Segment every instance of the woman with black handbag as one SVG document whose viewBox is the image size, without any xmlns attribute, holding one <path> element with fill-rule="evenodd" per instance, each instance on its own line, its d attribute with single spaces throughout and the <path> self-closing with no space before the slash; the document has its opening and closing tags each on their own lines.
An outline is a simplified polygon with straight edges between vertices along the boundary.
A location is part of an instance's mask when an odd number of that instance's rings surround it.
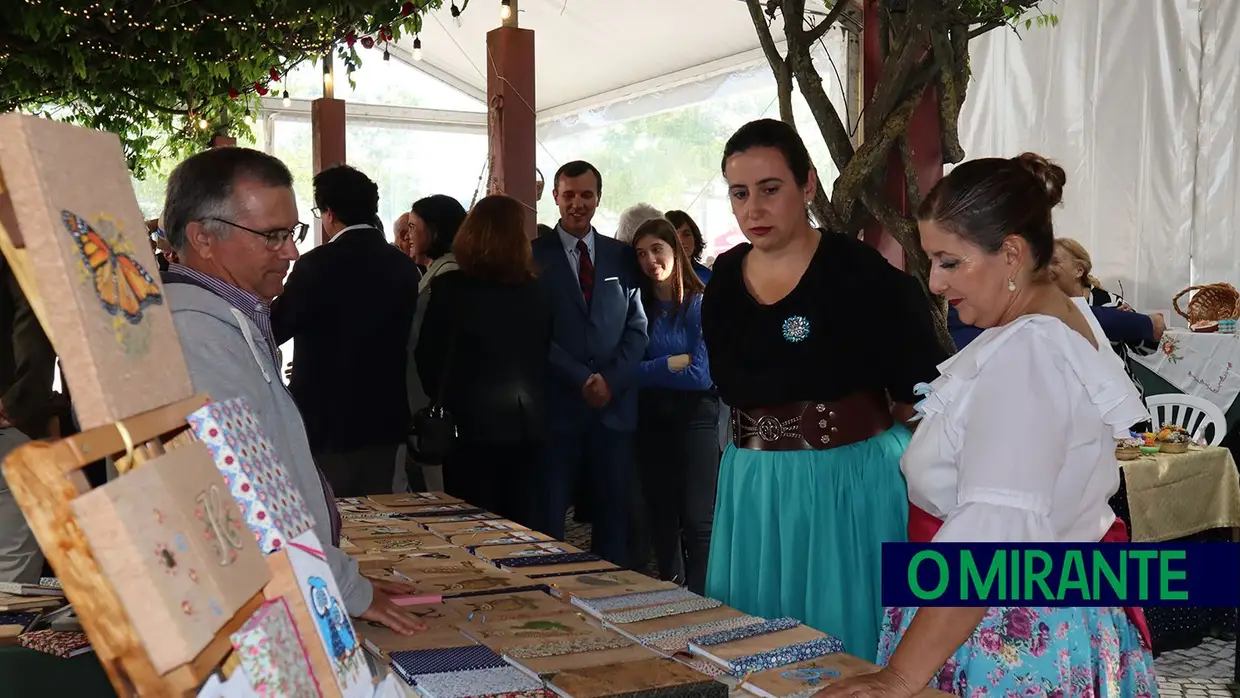
<svg viewBox="0 0 1240 698">
<path fill-rule="evenodd" d="M 419 461 L 443 460 L 445 492 L 518 522 L 525 517 L 534 493 L 529 491 L 530 475 L 537 462 L 544 435 L 543 413 L 545 369 L 550 347 L 550 311 L 534 273 L 530 245 L 524 230 L 525 208 L 511 197 L 496 195 L 479 200 L 462 224 L 452 247 L 459 269 L 436 277 L 415 351 L 417 371 L 428 395 L 436 397 L 430 406 L 414 417 Z"/>
</svg>

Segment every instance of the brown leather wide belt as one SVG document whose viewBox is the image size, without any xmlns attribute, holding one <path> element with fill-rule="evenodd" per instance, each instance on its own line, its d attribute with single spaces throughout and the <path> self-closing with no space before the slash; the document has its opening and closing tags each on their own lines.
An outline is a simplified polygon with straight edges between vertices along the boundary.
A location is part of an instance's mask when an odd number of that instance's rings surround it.
<svg viewBox="0 0 1240 698">
<path fill-rule="evenodd" d="M 885 395 L 876 393 L 856 393 L 840 400 L 827 402 L 801 402 L 768 407 L 732 411 L 733 441 L 738 448 L 771 451 L 821 450 L 853 444 L 881 434 L 891 428 L 894 421 Z"/>
</svg>

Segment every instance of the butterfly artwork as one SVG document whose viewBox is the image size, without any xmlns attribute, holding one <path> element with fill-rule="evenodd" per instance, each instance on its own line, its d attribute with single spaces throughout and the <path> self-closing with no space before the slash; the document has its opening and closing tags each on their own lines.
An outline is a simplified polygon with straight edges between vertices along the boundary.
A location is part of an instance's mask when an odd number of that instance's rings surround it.
<svg viewBox="0 0 1240 698">
<path fill-rule="evenodd" d="M 119 139 L 112 134 L 21 114 L 0 114 L 0 173 L 8 196 L 0 200 L 0 216 L 5 217 L 4 229 L 14 247 L 24 250 L 20 284 L 60 361 L 63 379 L 71 390 L 78 424 L 84 432 L 191 398 L 195 394 L 173 319 L 176 290 L 162 285 L 143 216 L 135 196 Z"/>
<path fill-rule="evenodd" d="M 83 218 L 67 210 L 61 213 L 62 222 L 77 244 L 85 271 L 103 308 L 110 314 L 133 325 L 140 324 L 147 306 L 163 304 L 163 293 L 151 274 L 125 250 L 125 243 L 119 235 L 110 242 Z"/>
</svg>

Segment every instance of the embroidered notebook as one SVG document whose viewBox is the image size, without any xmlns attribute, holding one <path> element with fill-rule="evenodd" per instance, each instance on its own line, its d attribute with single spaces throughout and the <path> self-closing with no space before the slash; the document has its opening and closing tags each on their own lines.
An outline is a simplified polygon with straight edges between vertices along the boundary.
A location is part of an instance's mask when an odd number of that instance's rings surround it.
<svg viewBox="0 0 1240 698">
<path fill-rule="evenodd" d="M 278 460 L 245 399 L 236 398 L 212 403 L 189 415 L 187 420 L 200 441 L 207 446 L 232 495 L 241 506 L 245 522 L 254 535 L 264 554 L 278 550 L 290 540 L 313 527 L 314 521 L 300 492 L 292 483 L 283 465 Z"/>
<path fill-rule="evenodd" d="M 59 358 L 64 377 L 72 393 L 74 411 L 83 432 L 192 397 L 194 390 L 162 288 L 145 223 L 134 193 L 119 139 L 114 134 L 77 127 L 58 121 L 13 113 L 0 116 L 0 170 L 7 194 L 0 202 L 0 218 L 15 248 L 25 249 L 29 275 L 18 279 L 35 286 L 24 291 Z"/>
<path fill-rule="evenodd" d="M 725 698 L 729 695 L 727 686 L 670 659 L 655 658 L 632 662 L 566 670 L 556 674 L 549 683 L 558 693 L 575 698 L 606 698 L 637 695 L 646 698 Z"/>
<path fill-rule="evenodd" d="M 603 572 L 579 573 L 557 579 L 552 582 L 552 593 L 559 596 L 568 596 L 585 599 L 646 591 L 678 588 L 676 583 L 657 580 L 637 572 L 625 570 L 617 570 Z"/>
<path fill-rule="evenodd" d="M 426 674 L 415 677 L 418 691 L 428 698 L 472 698 L 482 696 L 508 695 L 529 692 L 543 693 L 543 683 L 535 680 L 516 668 L 507 666 L 499 668 L 495 668 Z"/>
<path fill-rule="evenodd" d="M 600 614 L 627 609 L 684 601 L 701 597 L 686 588 L 673 589 L 625 594 L 614 596 L 589 599 L 574 599 L 572 603 L 586 610 L 596 614 Z"/>
<path fill-rule="evenodd" d="M 157 671 L 166 672 L 194 658 L 245 603 L 264 588 L 271 575 L 254 538 L 243 521 L 240 509 L 203 443 L 190 442 L 148 461 L 103 486 L 82 494 L 70 503 L 102 574 L 109 581 Z"/>
</svg>

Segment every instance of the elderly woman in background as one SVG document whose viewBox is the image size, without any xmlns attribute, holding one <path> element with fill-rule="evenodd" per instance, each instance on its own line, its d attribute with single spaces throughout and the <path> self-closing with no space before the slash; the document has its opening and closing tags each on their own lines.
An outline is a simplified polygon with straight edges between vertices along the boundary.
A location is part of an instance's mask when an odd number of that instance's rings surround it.
<svg viewBox="0 0 1240 698">
<path fill-rule="evenodd" d="M 705 251 L 706 245 L 704 238 L 697 224 L 688 213 L 678 210 L 666 212 L 665 217 L 675 228 L 681 245 L 691 260 L 692 268 L 704 285 L 710 280 L 711 270 L 702 263 L 702 257 Z"/>
<path fill-rule="evenodd" d="M 1071 298 L 1083 298 L 1088 305 L 1095 308 L 1112 308 L 1129 312 L 1135 312 L 1122 297 L 1103 288 L 1101 284 L 1092 274 L 1092 259 L 1087 250 L 1078 241 L 1068 238 L 1056 238 L 1049 268 L 1050 276 L 1058 288 Z M 1133 373 L 1128 359 L 1132 355 L 1143 356 L 1151 354 L 1158 349 L 1159 341 L 1166 326 L 1162 314 L 1155 313 L 1148 316 L 1152 324 L 1151 332 L 1121 337 L 1111 334 L 1110 343 L 1115 353 L 1123 359 L 1129 378 L 1143 396 L 1143 387 Z"/>
<path fill-rule="evenodd" d="M 644 223 L 650 220 L 664 218 L 663 212 L 646 203 L 638 203 L 623 211 L 620 217 L 615 234 L 616 239 L 627 244 L 631 244 L 636 230 Z"/>
</svg>

